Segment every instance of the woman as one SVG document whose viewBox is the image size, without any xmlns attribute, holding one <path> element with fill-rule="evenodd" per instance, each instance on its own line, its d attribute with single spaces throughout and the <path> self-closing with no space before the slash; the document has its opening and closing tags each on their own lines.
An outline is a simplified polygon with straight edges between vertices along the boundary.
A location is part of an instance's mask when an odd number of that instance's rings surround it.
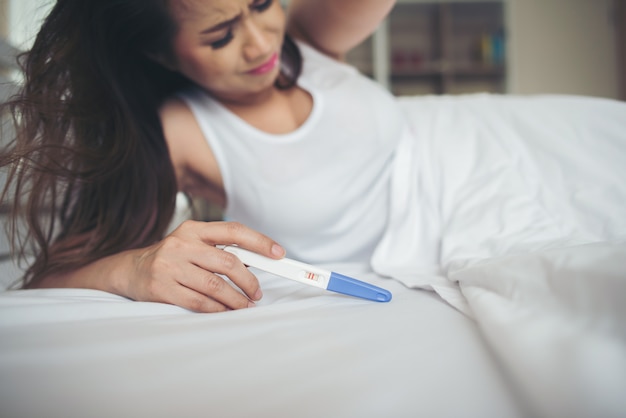
<svg viewBox="0 0 626 418">
<path fill-rule="evenodd" d="M 29 232 L 21 253 L 33 250 L 36 256 L 24 279 L 25 287 L 80 287 L 104 290 L 138 300 L 172 303 L 202 313 L 250 307 L 263 296 L 257 280 L 236 257 L 214 247 L 218 244 L 236 244 L 272 258 L 284 257 L 286 247 L 292 257 L 311 262 L 356 261 L 367 264 L 385 226 L 389 165 L 402 124 L 390 95 L 340 61 L 346 52 L 366 38 L 391 9 L 393 0 L 292 0 L 286 14 L 277 0 L 113 0 L 105 2 L 58 0 L 23 62 L 26 83 L 11 105 L 18 134 L 10 148 L 2 153 L 2 167 L 10 165 L 10 176 L 2 200 L 12 194 L 15 214 L 23 214 Z M 186 222 L 165 238 L 164 233 L 171 219 L 177 191 L 205 198 L 224 207 L 230 222 Z"/>
</svg>

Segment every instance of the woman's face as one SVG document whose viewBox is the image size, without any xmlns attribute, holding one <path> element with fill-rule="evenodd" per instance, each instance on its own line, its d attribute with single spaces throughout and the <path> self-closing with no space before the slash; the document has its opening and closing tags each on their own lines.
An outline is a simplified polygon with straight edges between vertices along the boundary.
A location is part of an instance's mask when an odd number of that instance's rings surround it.
<svg viewBox="0 0 626 418">
<path fill-rule="evenodd" d="M 178 30 L 173 43 L 174 54 L 173 62 L 168 62 L 167 66 L 180 73 L 204 88 L 217 98 L 227 102 L 236 102 L 248 100 L 272 87 L 280 71 L 280 55 L 285 28 L 285 16 L 279 0 L 171 0 L 171 8 Z"/>
</svg>

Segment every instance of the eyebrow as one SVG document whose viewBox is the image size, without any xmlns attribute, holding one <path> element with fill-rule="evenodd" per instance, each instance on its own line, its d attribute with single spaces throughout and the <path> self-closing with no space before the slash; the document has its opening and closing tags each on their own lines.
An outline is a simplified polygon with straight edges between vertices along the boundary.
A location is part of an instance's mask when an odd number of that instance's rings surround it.
<svg viewBox="0 0 626 418">
<path fill-rule="evenodd" d="M 242 14 L 240 13 L 234 17 L 225 21 L 219 23 L 215 25 L 201 31 L 200 33 L 202 34 L 206 34 L 222 30 L 231 26 L 241 19 L 242 18 Z"/>
</svg>

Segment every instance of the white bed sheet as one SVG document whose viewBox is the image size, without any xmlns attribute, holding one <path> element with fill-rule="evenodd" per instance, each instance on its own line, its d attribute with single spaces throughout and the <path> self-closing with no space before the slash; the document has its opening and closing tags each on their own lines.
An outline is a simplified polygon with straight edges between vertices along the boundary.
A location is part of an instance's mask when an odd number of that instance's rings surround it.
<svg viewBox="0 0 626 418">
<path fill-rule="evenodd" d="M 453 97 L 410 97 L 400 100 L 412 132 L 400 145 L 393 178 L 390 225 L 373 259 L 375 270 L 413 287 L 434 290 L 449 303 L 475 319 L 497 357 L 537 417 L 626 417 L 626 170 L 626 103 L 612 100 L 569 96 L 514 96 L 470 95 Z"/>
<path fill-rule="evenodd" d="M 457 280 L 488 343 L 499 357 L 526 400 L 540 417 L 590 417 L 617 418 L 626 416 L 626 244 L 595 243 L 492 258 L 455 271 L 449 276 L 453 280 Z"/>
<path fill-rule="evenodd" d="M 325 292 L 261 274 L 265 296 L 258 308 L 221 314 L 197 315 L 169 305 L 133 302 L 102 292 L 66 289 L 0 292 L 0 415 L 15 417 L 129 416 L 312 417 L 626 417 L 626 134 L 626 103 L 599 99 L 568 97 L 509 97 L 477 96 L 404 98 L 401 102 L 417 141 L 402 142 L 393 177 L 390 224 L 372 263 L 379 274 L 397 279 L 391 280 L 344 265 L 332 268 L 390 289 L 395 297 L 386 305 Z"/>
<path fill-rule="evenodd" d="M 397 282 L 357 271 L 347 265 L 334 268 L 392 290 L 393 298 L 389 303 L 370 302 L 313 288 L 260 273 L 265 295 L 257 308 L 217 314 L 194 314 L 170 305 L 134 302 L 104 292 L 74 289 L 27 290 L 0 293 L 0 415 L 10 417 L 323 417 L 516 417 L 525 414 L 484 342 L 475 323 L 430 292 L 411 290 Z"/>
</svg>

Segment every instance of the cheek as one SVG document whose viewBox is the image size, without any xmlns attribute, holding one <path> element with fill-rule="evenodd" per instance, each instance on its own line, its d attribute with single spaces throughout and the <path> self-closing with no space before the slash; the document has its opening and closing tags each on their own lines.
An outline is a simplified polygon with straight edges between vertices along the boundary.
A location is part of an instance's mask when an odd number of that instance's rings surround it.
<svg viewBox="0 0 626 418">
<path fill-rule="evenodd" d="M 270 25 L 274 32 L 280 33 L 281 35 L 285 33 L 286 19 L 285 13 L 281 7 L 276 7 L 272 12 L 268 14 L 268 24 Z"/>
<path fill-rule="evenodd" d="M 222 54 L 217 54 L 207 48 L 200 48 L 182 51 L 179 51 L 178 58 L 178 71 L 192 80 L 199 84 L 206 84 L 208 81 L 222 77 L 232 71 L 231 60 Z"/>
</svg>

